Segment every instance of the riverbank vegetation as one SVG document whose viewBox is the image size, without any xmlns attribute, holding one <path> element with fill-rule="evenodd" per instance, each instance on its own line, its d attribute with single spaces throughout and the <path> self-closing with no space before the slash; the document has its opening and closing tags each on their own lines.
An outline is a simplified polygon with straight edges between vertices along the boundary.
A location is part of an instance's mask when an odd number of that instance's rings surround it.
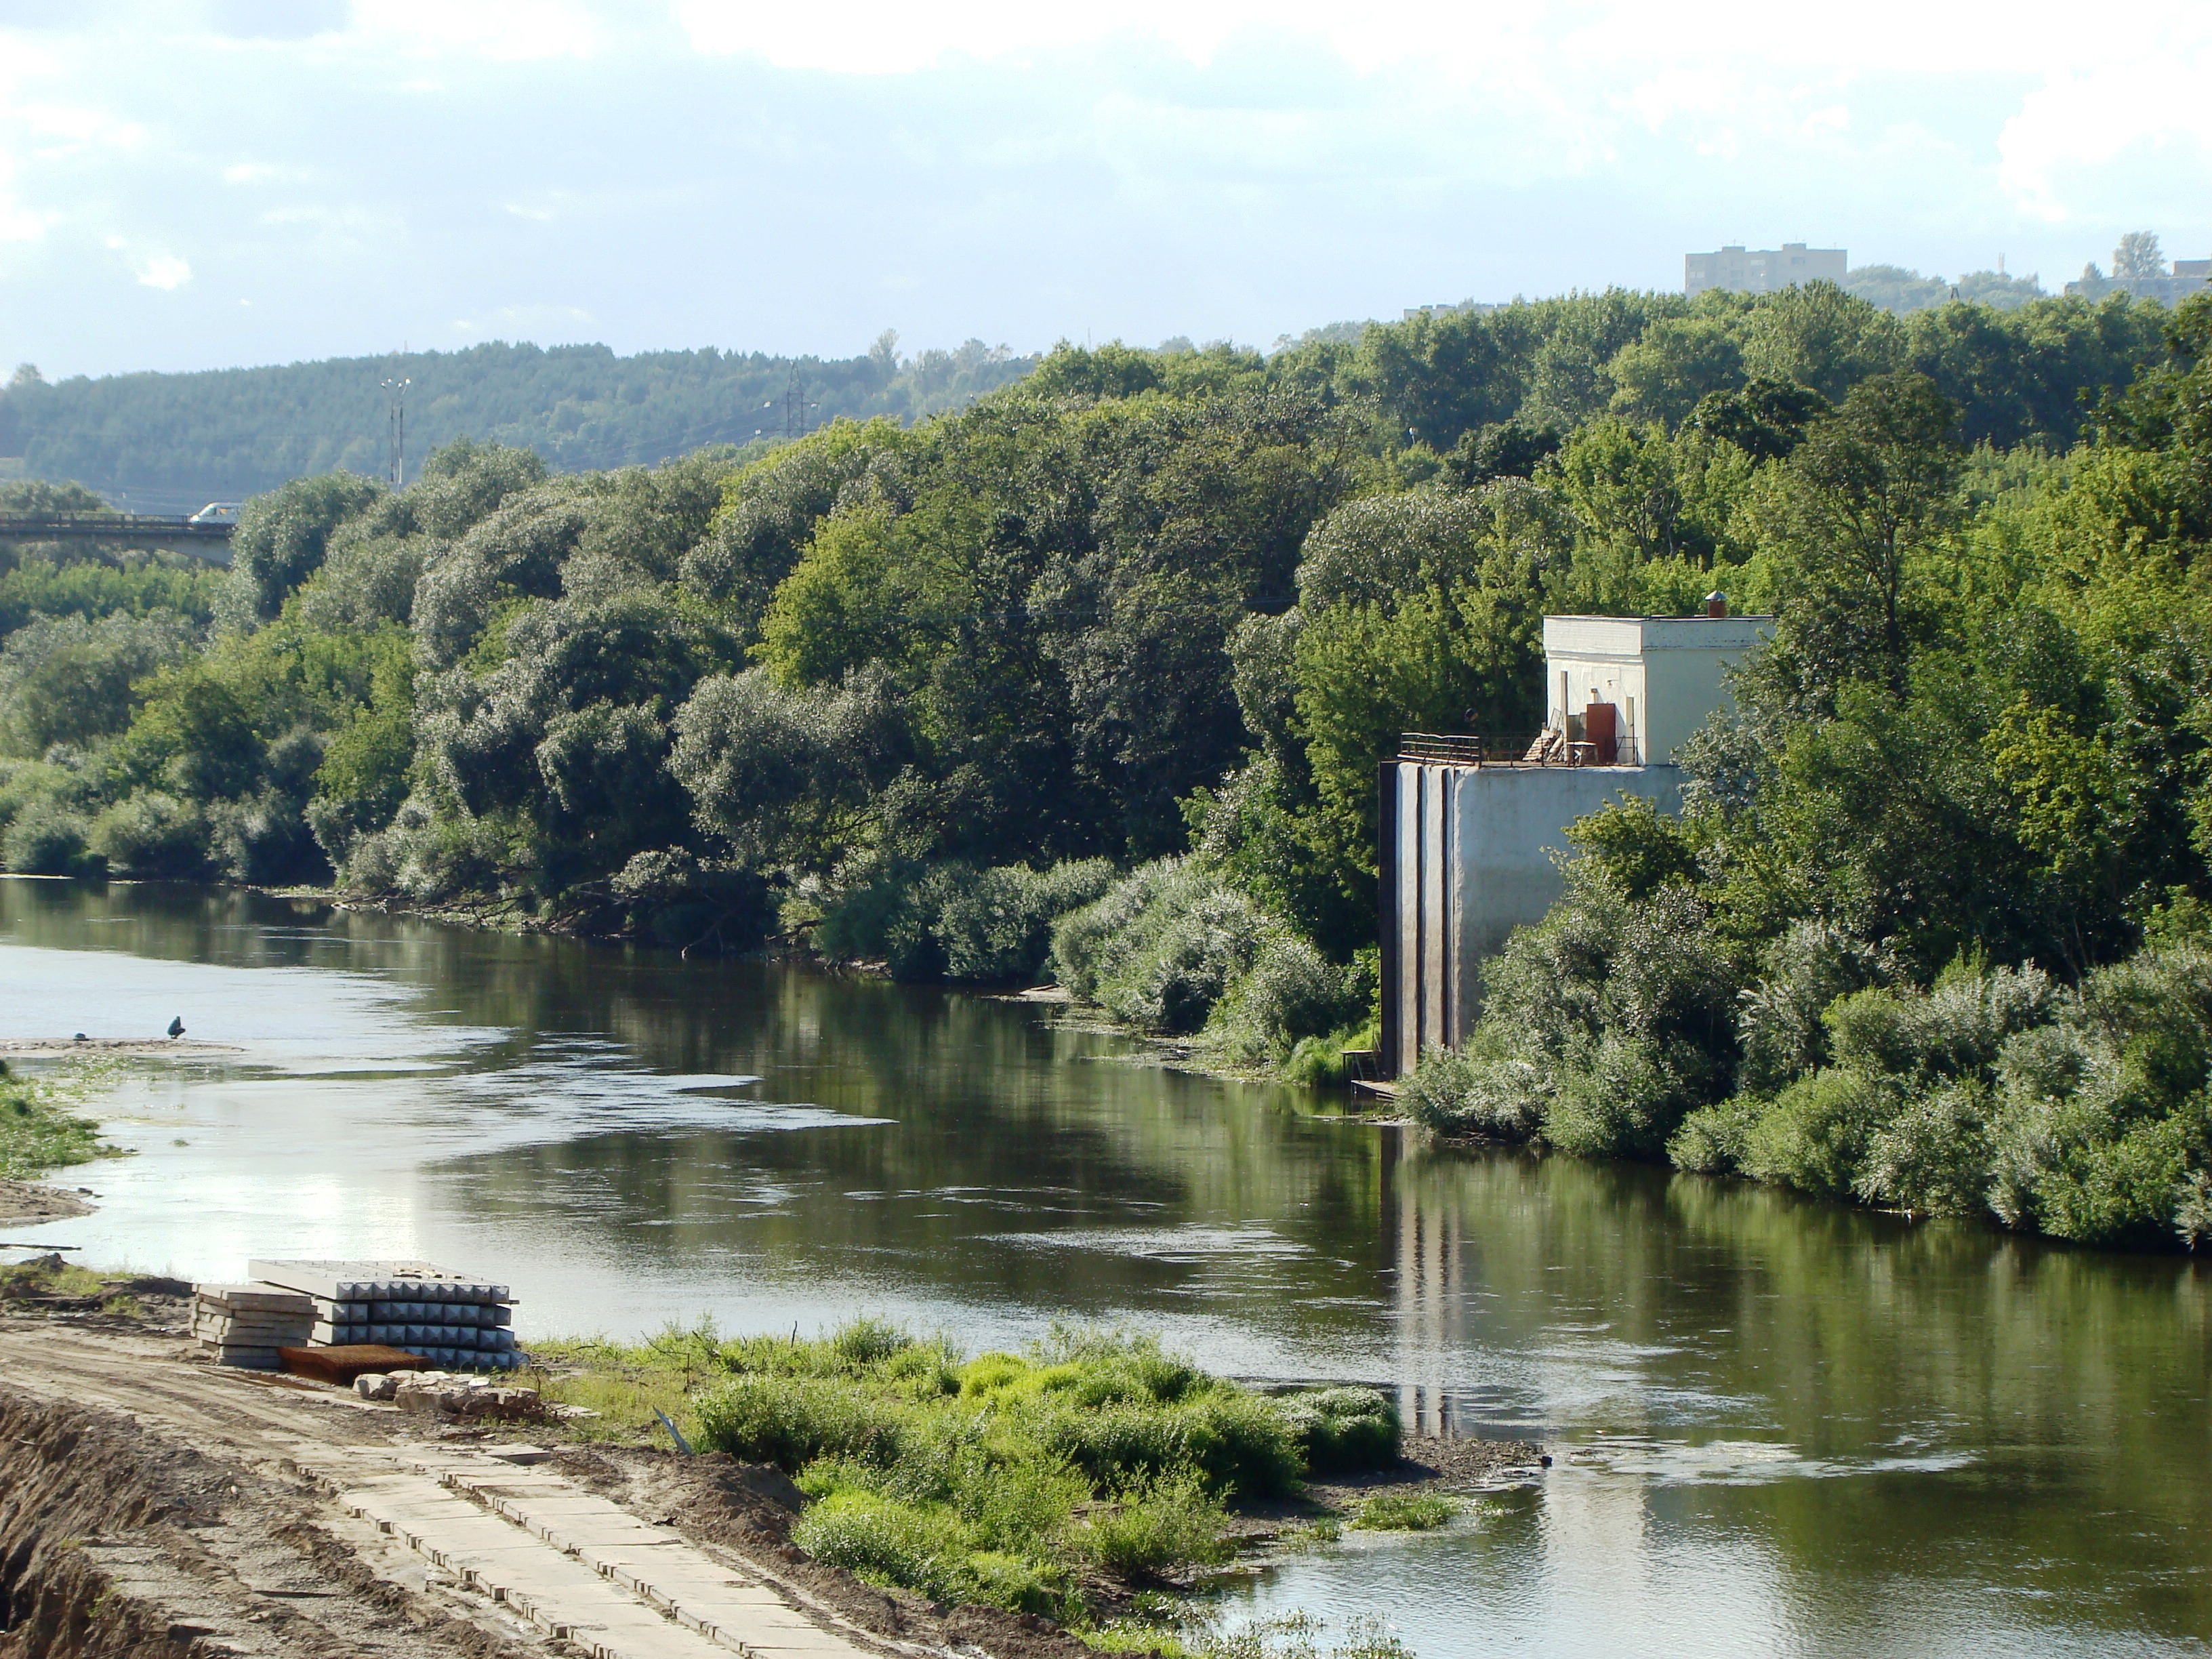
<svg viewBox="0 0 2212 1659">
<path fill-rule="evenodd" d="M 72 1114 L 67 1108 L 85 1091 L 82 1079 L 24 1076 L 12 1070 L 5 1061 L 0 1061 L 0 1180 L 22 1180 L 112 1154 L 116 1151 L 100 1141 L 98 1123 Z"/>
<path fill-rule="evenodd" d="M 1922 1213 L 1965 1213 L 2087 1243 L 2197 1245 L 2212 1233 L 2206 1165 L 2212 1151 L 2212 923 L 2204 876 L 2212 834 L 2212 600 L 2203 559 L 2212 510 L 2212 304 L 2196 302 L 2176 322 L 2172 360 L 2106 406 L 2097 440 L 2063 457 L 2019 456 L 1991 473 L 1952 441 L 1953 410 L 1923 382 L 1869 381 L 1772 473 L 1753 509 L 1773 560 L 1778 636 L 1736 678 L 1737 708 L 1715 719 L 1686 751 L 1687 811 L 1679 820 L 1623 804 L 1583 823 L 1565 899 L 1488 969 L 1486 1016 L 1464 1054 L 1431 1057 L 1413 1085 L 1414 1107 L 1431 1122 L 1579 1152 L 1658 1158 Z"/>
<path fill-rule="evenodd" d="M 672 1331 L 645 1345 L 533 1344 L 533 1357 L 551 1372 L 548 1397 L 597 1412 L 584 1431 L 615 1438 L 658 1435 L 661 1412 L 698 1448 L 782 1469 L 807 1499 L 791 1540 L 821 1561 L 946 1602 L 981 1602 L 1094 1629 L 1144 1586 L 1179 1584 L 1234 1553 L 1232 1504 L 1296 1498 L 1308 1476 L 1394 1467 L 1401 1454 L 1395 1407 L 1372 1389 L 1337 1388 L 1267 1397 L 1210 1376 L 1145 1338 L 1060 1328 L 1025 1352 L 963 1356 L 941 1340 L 922 1340 L 878 1321 L 860 1320 L 819 1339 L 720 1338 L 709 1328 Z M 1402 1524 L 1436 1524 L 1419 1504 Z"/>
<path fill-rule="evenodd" d="M 1125 1022 L 1196 1043 L 1220 1064 L 1320 1079 L 1373 1031 L 1374 769 L 1406 730 L 1471 730 L 1516 747 L 1541 722 L 1540 618 L 1547 611 L 1681 614 L 1714 586 L 1780 619 L 1727 718 L 1691 745 L 1691 811 L 1677 824 L 1623 810 L 1586 827 L 1568 898 L 1491 969 L 1491 1018 L 1468 1055 L 1431 1061 L 1413 1097 L 1438 1126 L 1766 1178 L 1917 1211 L 1958 1208 L 2084 1240 L 2196 1240 L 2207 1144 L 2194 993 L 2212 839 L 2205 548 L 2212 301 L 1945 303 L 1899 317 L 1821 283 L 1764 296 L 1595 294 L 1321 333 L 1274 352 L 1060 348 L 1018 383 L 917 425 L 845 421 L 763 455 L 708 449 L 653 469 L 555 474 L 533 450 L 456 440 L 401 494 L 340 472 L 295 480 L 247 505 L 230 575 L 208 579 L 155 559 L 19 550 L 0 593 L 21 612 L 0 653 L 0 854 L 13 870 L 339 884 L 361 896 L 711 951 L 781 938 L 905 978 L 1018 983 L 1047 974 Z"/>
</svg>

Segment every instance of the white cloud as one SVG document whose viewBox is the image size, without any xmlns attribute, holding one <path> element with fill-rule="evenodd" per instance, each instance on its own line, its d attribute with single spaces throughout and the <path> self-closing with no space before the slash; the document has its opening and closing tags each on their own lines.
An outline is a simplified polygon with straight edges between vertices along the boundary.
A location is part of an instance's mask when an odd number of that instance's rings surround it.
<svg viewBox="0 0 2212 1659">
<path fill-rule="evenodd" d="M 141 262 L 134 268 L 137 279 L 141 285 L 165 291 L 173 291 L 190 282 L 192 272 L 190 265 L 184 258 L 172 255 L 155 255 Z"/>
<path fill-rule="evenodd" d="M 13 157 L 0 149 L 0 242 L 31 242 L 40 239 L 57 216 L 35 210 L 22 203 L 15 188 L 16 165 Z"/>
<path fill-rule="evenodd" d="M 222 169 L 221 177 L 226 184 L 240 185 L 304 182 L 311 177 L 309 171 L 301 167 L 261 162 L 228 164 Z"/>
<path fill-rule="evenodd" d="M 619 349 L 694 343 L 848 350 L 891 323 L 919 345 L 976 334 L 1031 347 L 1065 334 L 1255 337 L 1440 298 L 1678 282 L 1684 248 L 1802 237 L 1932 271 L 1993 263 L 2070 271 L 2127 228 L 2158 228 L 2174 251 L 2212 252 L 2212 5 L 2136 0 L 2124 27 L 2085 28 L 2072 0 L 2019 0 L 2007 11 L 1867 0 L 1850 21 L 1763 0 L 1622 1 L 1115 0 L 1081 9 L 1000 0 L 836 0 L 807 8 L 687 0 L 327 0 L 301 26 L 213 33 L 165 0 L 116 0 L 81 25 L 0 31 L 0 313 L 38 361 L 99 370 L 216 353 L 249 362 L 474 331 L 574 339 L 599 330 Z M 123 271 L 175 296 L 118 319 L 97 297 Z M 300 0 L 241 0 L 223 15 L 295 18 Z M 255 306 L 235 305 L 232 271 L 251 271 Z"/>
<path fill-rule="evenodd" d="M 1686 65 L 1743 63 L 1850 70 L 1941 74 L 2043 74 L 2083 64 L 2124 61 L 2212 34 L 2204 8 L 2191 0 L 2145 0 L 2130 9 L 2127 28 L 2087 28 L 2077 6 L 2057 0 L 2023 0 L 1996 16 L 1984 6 L 1929 7 L 1923 0 L 1862 0 L 1846 28 L 1820 8 L 1778 8 L 1769 0 L 1708 0 L 1663 7 L 1642 0 L 1376 0 L 1352 8 L 1334 0 L 1121 0 L 1109 4 L 1041 6 L 1030 0 L 825 0 L 804 7 L 771 7 L 755 0 L 675 0 L 673 14 L 696 47 L 711 52 L 757 52 L 781 66 L 871 73 L 914 71 L 954 56 L 1001 59 L 1131 36 L 1164 41 L 1194 63 L 1209 63 L 1228 41 L 1255 30 L 1320 37 L 1344 60 L 1366 70 L 1389 63 L 1432 64 L 1456 76 L 1492 78 L 1502 66 L 1552 58 L 1583 73 L 1610 64 L 1639 77 Z"/>
<path fill-rule="evenodd" d="M 2186 211 L 2192 201 L 2200 226 L 2207 218 L 2205 183 L 2212 142 L 2212 44 L 2191 54 L 2057 75 L 2028 94 L 1999 136 L 2000 178 L 2024 207 L 2054 222 L 2070 219 L 2095 203 L 2106 168 L 2132 151 L 2163 152 L 2149 171 L 2159 176 L 2175 208 Z"/>
<path fill-rule="evenodd" d="M 638 8 L 628 4 L 603 17 L 571 0 L 355 0 L 348 44 L 395 50 L 410 58 L 437 58 L 458 53 L 507 61 L 592 58 L 623 32 L 625 14 L 635 26 Z"/>
</svg>

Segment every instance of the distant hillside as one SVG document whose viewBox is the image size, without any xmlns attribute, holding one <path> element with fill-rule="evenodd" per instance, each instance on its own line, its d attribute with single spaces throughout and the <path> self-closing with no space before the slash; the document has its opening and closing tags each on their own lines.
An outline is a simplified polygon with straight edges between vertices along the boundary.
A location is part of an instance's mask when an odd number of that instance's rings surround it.
<svg viewBox="0 0 2212 1659">
<path fill-rule="evenodd" d="M 428 352 L 184 374 L 143 373 L 49 383 L 22 369 L 0 394 L 0 476 L 78 482 L 120 505 L 153 510 L 191 507 L 210 499 L 243 499 L 295 477 L 342 468 L 378 477 L 387 469 L 387 378 L 407 377 L 407 451 L 410 474 L 430 449 L 461 434 L 531 447 L 558 470 L 577 470 L 653 462 L 709 444 L 783 437 L 794 369 L 809 428 L 836 416 L 915 417 L 954 407 L 1029 373 L 1035 362 L 972 341 L 955 351 L 931 350 L 902 360 L 888 334 L 870 354 L 841 361 L 699 350 L 617 356 L 605 346 L 489 343 L 452 353 Z"/>
</svg>

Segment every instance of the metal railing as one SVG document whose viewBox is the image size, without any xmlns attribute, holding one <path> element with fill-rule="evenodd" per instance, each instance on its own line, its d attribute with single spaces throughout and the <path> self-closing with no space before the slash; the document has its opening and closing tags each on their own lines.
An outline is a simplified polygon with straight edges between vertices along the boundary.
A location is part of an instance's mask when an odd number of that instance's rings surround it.
<svg viewBox="0 0 2212 1659">
<path fill-rule="evenodd" d="M 1397 757 L 1403 760 L 1437 763 L 1480 766 L 1486 762 L 1485 741 L 1480 736 L 1408 732 L 1401 734 Z"/>
<path fill-rule="evenodd" d="M 1612 758 L 1601 758 L 1599 746 L 1593 742 L 1571 738 L 1556 728 L 1547 728 L 1524 744 L 1492 746 L 1480 736 L 1412 732 L 1402 733 L 1395 758 L 1407 763 L 1471 767 L 1496 766 L 1528 767 L 1638 766 L 1643 764 L 1635 739 L 1625 735 L 1615 739 Z"/>
</svg>

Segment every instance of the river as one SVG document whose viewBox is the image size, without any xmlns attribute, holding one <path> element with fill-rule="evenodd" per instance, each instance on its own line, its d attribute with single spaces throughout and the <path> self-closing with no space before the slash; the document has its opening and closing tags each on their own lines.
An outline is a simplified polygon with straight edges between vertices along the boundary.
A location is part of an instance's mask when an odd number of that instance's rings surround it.
<svg viewBox="0 0 2212 1659">
<path fill-rule="evenodd" d="M 1379 1615 L 1421 1656 L 2154 1656 L 2205 1652 L 2212 1627 L 2212 1416 L 2206 1388 L 2210 1273 L 2191 1262 L 2063 1249 L 1959 1223 L 1912 1224 L 1753 1188 L 1641 1168 L 1445 1150 L 1317 1108 L 1310 1094 L 1166 1072 L 1116 1036 L 1072 1028 L 1038 1006 L 757 963 L 469 931 L 234 892 L 0 879 L 0 1036 L 153 1036 L 179 1014 L 191 1036 L 238 1052 L 120 1067 L 94 1108 L 129 1157 L 64 1173 L 100 1195 L 97 1214 L 9 1235 L 83 1246 L 83 1260 L 204 1278 L 236 1276 L 249 1255 L 431 1257 L 513 1283 L 520 1332 L 636 1334 L 709 1316 L 727 1331 L 808 1329 L 862 1311 L 951 1334 L 971 1350 L 1021 1343 L 1058 1318 L 1139 1326 L 1231 1374 L 1369 1380 L 1396 1389 L 1409 1421 L 1446 1433 L 1541 1439 L 1557 1455 L 1541 1486 L 1499 1498 L 1441 1534 L 1365 1539 L 1289 1559 L 1224 1592 L 1224 1612 Z"/>
</svg>

